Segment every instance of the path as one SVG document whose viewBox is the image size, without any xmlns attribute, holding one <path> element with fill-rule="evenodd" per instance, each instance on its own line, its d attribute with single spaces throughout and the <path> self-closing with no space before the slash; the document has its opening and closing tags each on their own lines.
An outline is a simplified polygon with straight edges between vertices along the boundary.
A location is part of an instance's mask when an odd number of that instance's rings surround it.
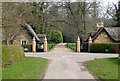
<svg viewBox="0 0 120 81">
<path fill-rule="evenodd" d="M 94 79 L 94 78 L 88 71 L 84 65 L 84 63 L 85 61 L 94 60 L 94 58 L 101 58 L 114 57 L 118 57 L 118 55 L 114 54 L 98 54 L 82 53 L 78 53 L 74 52 L 69 49 L 65 47 L 65 43 L 61 43 L 61 44 L 56 45 L 54 49 L 49 52 L 45 53 L 26 53 L 26 56 L 39 57 L 47 58 L 48 59 L 52 60 L 48 67 L 48 69 L 45 75 L 44 79 Z"/>
<path fill-rule="evenodd" d="M 50 50 L 50 52 L 73 52 L 73 51 L 65 47 L 66 43 L 61 43 L 57 45 L 56 45 L 54 49 Z"/>
</svg>

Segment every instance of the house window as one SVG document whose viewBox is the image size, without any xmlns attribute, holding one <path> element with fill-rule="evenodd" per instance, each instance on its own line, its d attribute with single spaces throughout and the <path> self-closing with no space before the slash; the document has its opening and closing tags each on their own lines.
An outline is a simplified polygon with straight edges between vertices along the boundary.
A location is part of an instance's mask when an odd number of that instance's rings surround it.
<svg viewBox="0 0 120 81">
<path fill-rule="evenodd" d="M 27 41 L 25 40 L 21 40 L 21 45 L 27 45 Z"/>
</svg>

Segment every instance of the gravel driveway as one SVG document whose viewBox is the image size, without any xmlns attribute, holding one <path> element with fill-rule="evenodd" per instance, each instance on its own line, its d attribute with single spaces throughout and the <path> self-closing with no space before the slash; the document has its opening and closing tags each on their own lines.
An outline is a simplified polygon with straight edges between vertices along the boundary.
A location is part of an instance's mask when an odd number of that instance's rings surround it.
<svg viewBox="0 0 120 81">
<path fill-rule="evenodd" d="M 45 75 L 44 79 L 94 79 L 94 78 L 88 71 L 84 65 L 85 60 L 86 61 L 93 60 L 96 58 L 105 58 L 114 57 L 118 57 L 118 55 L 116 54 L 103 54 L 87 53 L 78 53 L 74 52 L 71 50 L 65 47 L 66 43 L 59 43 L 61 44 L 56 45 L 54 49 L 46 53 L 25 53 L 25 56 L 40 57 L 46 58 L 51 60 L 51 63 L 49 65 Z"/>
</svg>

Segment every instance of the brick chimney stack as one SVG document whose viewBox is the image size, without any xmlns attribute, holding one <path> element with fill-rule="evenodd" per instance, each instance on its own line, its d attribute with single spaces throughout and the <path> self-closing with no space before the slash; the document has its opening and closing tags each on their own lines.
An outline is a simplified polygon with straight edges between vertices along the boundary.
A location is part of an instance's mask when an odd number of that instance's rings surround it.
<svg viewBox="0 0 120 81">
<path fill-rule="evenodd" d="M 104 27 L 104 22 L 98 22 L 97 25 L 97 30 L 102 27 Z"/>
</svg>

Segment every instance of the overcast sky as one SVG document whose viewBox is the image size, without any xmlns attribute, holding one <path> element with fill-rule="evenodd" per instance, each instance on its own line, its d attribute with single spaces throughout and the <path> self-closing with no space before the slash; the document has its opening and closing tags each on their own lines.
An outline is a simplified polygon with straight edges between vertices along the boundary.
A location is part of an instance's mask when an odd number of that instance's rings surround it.
<svg viewBox="0 0 120 81">
<path fill-rule="evenodd" d="M 107 5 L 108 2 L 113 3 L 111 2 L 116 3 L 119 1 L 117 0 L 102 0 L 103 3 L 104 1 L 104 5 Z"/>
</svg>

